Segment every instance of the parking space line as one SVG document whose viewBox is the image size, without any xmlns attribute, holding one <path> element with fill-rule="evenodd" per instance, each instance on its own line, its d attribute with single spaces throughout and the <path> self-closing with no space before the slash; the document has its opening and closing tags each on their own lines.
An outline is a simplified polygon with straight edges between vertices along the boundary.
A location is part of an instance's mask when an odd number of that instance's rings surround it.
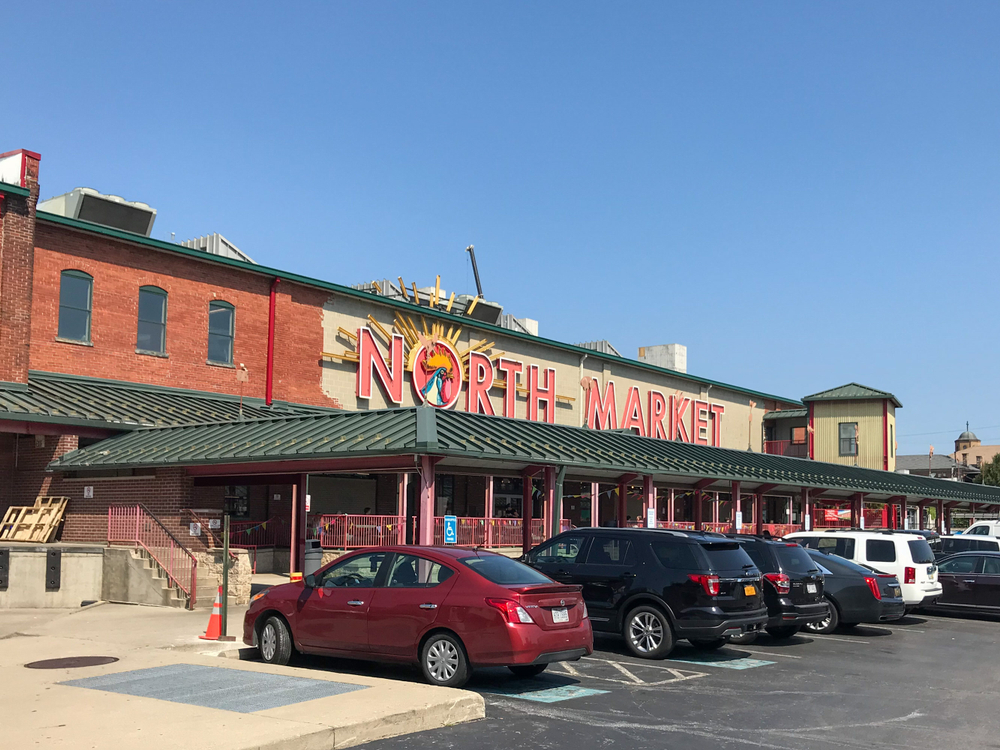
<svg viewBox="0 0 1000 750">
<path fill-rule="evenodd" d="M 576 669 L 568 662 L 561 662 L 560 665 L 567 673 L 573 676 L 581 676 L 581 673 Z"/>
<path fill-rule="evenodd" d="M 613 661 L 609 663 L 611 663 L 613 667 L 637 684 L 644 684 L 644 681 L 640 679 L 621 664 L 617 662 Z"/>
<path fill-rule="evenodd" d="M 863 640 L 848 638 L 841 638 L 832 636 L 815 634 L 810 634 L 806 637 L 813 638 L 831 640 L 855 644 L 869 645 L 869 642 Z"/>
<path fill-rule="evenodd" d="M 699 666 L 703 666 L 737 670 L 743 670 L 756 668 L 764 666 L 774 665 L 777 662 L 750 658 L 723 659 L 714 658 L 704 655 L 697 659 L 680 659 L 672 658 L 667 661 L 678 663 L 691 664 Z"/>
<path fill-rule="evenodd" d="M 569 685 L 537 690 L 523 690 L 519 692 L 516 688 L 512 689 L 497 688 L 477 690 L 477 692 L 543 703 L 554 703 L 584 697 L 606 694 L 610 691 Z"/>
<path fill-rule="evenodd" d="M 804 658 L 801 656 L 767 651 L 763 651 L 752 649 L 748 649 L 739 645 L 738 650 L 753 654 L 765 655 L 771 657 L 779 657 L 784 658 L 799 659 Z"/>
</svg>

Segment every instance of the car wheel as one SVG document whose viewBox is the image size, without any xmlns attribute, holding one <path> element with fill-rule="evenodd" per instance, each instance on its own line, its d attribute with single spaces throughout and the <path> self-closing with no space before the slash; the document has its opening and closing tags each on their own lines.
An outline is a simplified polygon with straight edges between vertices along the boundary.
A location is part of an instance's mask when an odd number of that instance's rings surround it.
<svg viewBox="0 0 1000 750">
<path fill-rule="evenodd" d="M 707 640 L 699 639 L 691 639 L 689 643 L 697 649 L 703 651 L 713 651 L 718 649 L 727 643 L 726 638 L 718 638 L 716 639 Z"/>
<path fill-rule="evenodd" d="M 268 664 L 285 665 L 289 662 L 293 651 L 292 638 L 287 625 L 281 617 L 272 616 L 267 619 L 258 636 L 258 650 L 263 661 Z"/>
<path fill-rule="evenodd" d="M 728 639 L 729 643 L 744 645 L 750 644 L 757 640 L 758 634 L 756 631 L 749 631 L 737 635 L 729 636 Z"/>
<path fill-rule="evenodd" d="M 508 669 L 513 673 L 515 677 L 523 679 L 535 677 L 545 671 L 548 665 L 546 664 L 540 664 L 538 665 L 521 665 L 509 666 Z"/>
<path fill-rule="evenodd" d="M 665 658 L 674 648 L 674 635 L 668 619 L 662 611 L 654 607 L 644 605 L 631 610 L 626 617 L 623 632 L 624 639 L 630 651 L 639 658 L 654 659 Z"/>
<path fill-rule="evenodd" d="M 778 639 L 784 639 L 791 638 L 799 632 L 800 626 L 781 626 L 777 627 L 770 627 L 766 628 L 766 632 L 772 637 Z"/>
<path fill-rule="evenodd" d="M 448 633 L 437 633 L 428 638 L 423 647 L 420 660 L 421 668 L 426 680 L 433 685 L 449 687 L 460 687 L 468 681 L 470 672 L 464 648 L 456 637 Z"/>
<path fill-rule="evenodd" d="M 839 613 L 835 604 L 831 599 L 827 598 L 828 609 L 828 613 L 827 617 L 821 620 L 807 623 L 803 626 L 804 630 L 810 633 L 817 634 L 828 634 L 834 632 L 840 623 Z"/>
</svg>

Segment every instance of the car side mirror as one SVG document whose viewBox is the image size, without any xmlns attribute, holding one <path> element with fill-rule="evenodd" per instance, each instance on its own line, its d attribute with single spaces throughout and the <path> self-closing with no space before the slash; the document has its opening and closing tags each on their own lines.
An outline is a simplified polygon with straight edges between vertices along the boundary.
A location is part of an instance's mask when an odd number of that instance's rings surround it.
<svg viewBox="0 0 1000 750">
<path fill-rule="evenodd" d="M 524 563 L 528 563 L 529 559 L 529 555 L 527 554 L 523 554 L 517 559 L 521 562 Z"/>
<path fill-rule="evenodd" d="M 316 579 L 314 574 L 309 574 L 304 577 L 304 586 L 311 588 L 316 588 Z"/>
</svg>

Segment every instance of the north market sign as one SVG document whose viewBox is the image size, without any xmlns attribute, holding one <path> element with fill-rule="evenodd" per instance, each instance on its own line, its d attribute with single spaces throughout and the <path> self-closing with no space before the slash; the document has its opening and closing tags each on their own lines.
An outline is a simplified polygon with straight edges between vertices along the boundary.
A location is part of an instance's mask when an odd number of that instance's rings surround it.
<svg viewBox="0 0 1000 750">
<path fill-rule="evenodd" d="M 359 326 L 356 336 L 356 396 L 362 400 L 371 400 L 376 380 L 387 400 L 400 407 L 403 402 L 405 372 L 409 372 L 414 397 L 420 403 L 439 409 L 454 409 L 464 395 L 464 409 L 469 413 L 498 416 L 488 393 L 495 388 L 503 391 L 501 416 L 555 424 L 556 392 L 556 370 L 501 355 L 488 356 L 483 345 L 473 347 L 460 354 L 456 347 L 458 332 L 451 335 L 422 335 L 404 324 L 405 335 L 380 328 L 378 332 L 387 345 L 387 356 L 383 355 L 372 327 Z M 630 430 L 639 435 L 709 446 L 721 446 L 721 430 L 725 404 L 686 397 L 680 391 L 668 396 L 654 388 L 629 387 L 621 414 L 616 411 L 617 397 L 615 380 L 608 378 L 602 387 L 598 379 L 585 377 L 581 383 L 586 395 L 585 410 L 587 428 L 601 430 Z M 519 390 L 526 398 L 526 410 L 518 413 L 516 396 Z M 518 379 L 526 382 L 526 387 L 517 388 Z"/>
</svg>

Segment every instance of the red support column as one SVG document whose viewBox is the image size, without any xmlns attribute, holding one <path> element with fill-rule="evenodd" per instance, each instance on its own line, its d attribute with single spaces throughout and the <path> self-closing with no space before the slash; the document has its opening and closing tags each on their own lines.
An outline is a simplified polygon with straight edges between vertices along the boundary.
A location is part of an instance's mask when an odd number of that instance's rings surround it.
<svg viewBox="0 0 1000 750">
<path fill-rule="evenodd" d="M 417 544 L 423 546 L 432 546 L 434 542 L 435 502 L 435 466 L 436 462 L 431 456 L 420 456 L 420 483 L 418 533 Z"/>
<path fill-rule="evenodd" d="M 741 484 L 739 481 L 731 481 L 731 487 L 733 531 L 740 534 L 742 526 Z"/>
<path fill-rule="evenodd" d="M 627 509 L 627 482 L 621 481 L 618 485 L 617 511 L 616 514 L 617 525 L 620 529 L 626 527 Z"/>
<path fill-rule="evenodd" d="M 646 516 L 643 520 L 643 526 L 652 528 L 656 528 L 658 525 L 657 495 L 652 476 L 643 476 L 643 491 L 646 508 Z M 654 522 L 653 526 L 649 526 L 648 520 L 649 518 L 649 510 L 652 510 Z"/>
<path fill-rule="evenodd" d="M 694 495 L 694 520 L 695 530 L 702 530 L 703 526 L 703 495 L 702 490 L 696 488 Z"/>
<path fill-rule="evenodd" d="M 950 503 L 949 506 L 946 510 L 946 514 L 945 518 L 946 524 L 945 531 L 949 534 L 953 533 L 952 522 L 952 513 L 953 507 Z"/>
<path fill-rule="evenodd" d="M 676 492 L 674 488 L 669 488 L 667 496 L 668 507 L 667 510 L 667 523 L 675 523 L 675 508 Z"/>
<path fill-rule="evenodd" d="M 939 534 L 944 534 L 944 501 L 940 499 L 937 502 L 937 530 Z"/>
<path fill-rule="evenodd" d="M 397 508 L 396 513 L 398 521 L 397 538 L 397 544 L 405 545 L 406 533 L 407 501 L 409 475 L 405 473 L 397 474 Z"/>
<path fill-rule="evenodd" d="M 306 512 L 305 507 L 307 487 L 307 474 L 299 474 L 296 483 L 292 485 L 292 505 L 290 559 L 290 573 L 300 573 L 304 571 L 304 563 L 306 528 Z"/>
<path fill-rule="evenodd" d="M 755 533 L 759 535 L 763 533 L 763 493 L 755 493 L 753 497 L 754 507 L 754 515 Z"/>
<path fill-rule="evenodd" d="M 907 499 L 904 495 L 900 501 L 900 528 L 904 529 L 908 529 L 908 520 Z"/>
<path fill-rule="evenodd" d="M 813 513 L 811 495 L 809 488 L 802 488 L 801 493 L 801 497 L 803 521 L 803 530 L 807 531 L 811 531 L 813 526 Z"/>
<path fill-rule="evenodd" d="M 485 504 L 485 522 L 486 526 L 485 533 L 485 543 L 488 548 L 492 547 L 494 542 L 493 523 L 494 501 L 494 479 L 492 475 L 487 478 Z"/>
<path fill-rule="evenodd" d="M 591 485 L 591 527 L 599 527 L 599 522 L 600 500 L 599 495 L 600 491 L 598 482 L 593 482 Z"/>
<path fill-rule="evenodd" d="M 560 519 L 555 518 L 555 491 L 556 471 L 555 467 L 548 466 L 543 470 L 544 486 L 544 509 L 543 538 L 550 538 L 559 533 L 560 523 Z"/>
<path fill-rule="evenodd" d="M 529 474 L 527 471 L 522 474 L 522 553 L 527 554 L 531 548 L 531 523 L 533 515 L 533 492 L 532 479 L 534 472 Z"/>
</svg>

